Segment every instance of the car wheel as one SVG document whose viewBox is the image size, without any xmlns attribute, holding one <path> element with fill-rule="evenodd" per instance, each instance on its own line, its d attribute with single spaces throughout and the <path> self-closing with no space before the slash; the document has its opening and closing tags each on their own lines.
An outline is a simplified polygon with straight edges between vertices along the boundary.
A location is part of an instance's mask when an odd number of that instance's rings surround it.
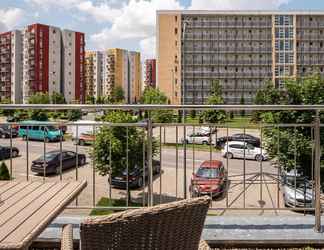
<svg viewBox="0 0 324 250">
<path fill-rule="evenodd" d="M 22 139 L 26 141 L 27 140 L 27 136 L 25 134 L 24 136 L 23 134 Z"/>
<path fill-rule="evenodd" d="M 18 151 L 17 150 L 13 150 L 12 153 L 12 158 L 14 158 L 18 156 Z"/>
<path fill-rule="evenodd" d="M 79 145 L 81 146 L 85 146 L 85 141 L 83 140 L 79 140 Z"/>
<path fill-rule="evenodd" d="M 202 141 L 203 146 L 204 145 L 208 145 L 208 142 L 206 141 Z"/>
<path fill-rule="evenodd" d="M 1 134 L 1 138 L 5 139 L 6 138 L 8 137 L 4 134 Z"/>
<path fill-rule="evenodd" d="M 225 159 L 226 158 L 232 159 L 233 158 L 233 154 L 229 152 L 228 151 L 225 155 Z"/>
<path fill-rule="evenodd" d="M 143 177 L 139 177 L 137 182 L 137 186 L 140 187 L 144 186 L 143 185 Z"/>
<path fill-rule="evenodd" d="M 47 137 L 43 140 L 47 143 L 50 141 L 48 137 Z"/>
<path fill-rule="evenodd" d="M 259 154 L 255 156 L 255 160 L 258 161 L 263 161 L 264 160 L 262 155 Z"/>
</svg>

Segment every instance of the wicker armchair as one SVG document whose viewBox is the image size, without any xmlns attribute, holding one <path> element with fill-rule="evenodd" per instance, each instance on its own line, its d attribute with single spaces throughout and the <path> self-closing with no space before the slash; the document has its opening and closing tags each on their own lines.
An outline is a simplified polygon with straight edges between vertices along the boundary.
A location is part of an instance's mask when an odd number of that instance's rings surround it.
<svg viewBox="0 0 324 250">
<path fill-rule="evenodd" d="M 152 249 L 157 250 L 170 250 L 174 249 L 179 250 L 205 250 L 209 249 L 208 244 L 200 239 L 204 223 L 210 202 L 210 198 L 206 197 L 197 198 L 170 203 L 143 209 L 131 210 L 113 214 L 109 216 L 88 217 L 80 226 L 80 244 L 82 250 L 101 250 L 105 249 L 118 250 L 148 250 Z M 72 250 L 73 246 L 72 233 L 72 225 L 67 225 L 63 227 L 62 244 L 61 249 L 66 250 Z"/>
</svg>

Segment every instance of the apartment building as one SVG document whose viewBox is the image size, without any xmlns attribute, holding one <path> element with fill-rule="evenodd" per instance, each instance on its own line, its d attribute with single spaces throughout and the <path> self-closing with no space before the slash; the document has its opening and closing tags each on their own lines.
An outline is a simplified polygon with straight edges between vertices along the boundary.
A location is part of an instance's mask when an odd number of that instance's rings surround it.
<svg viewBox="0 0 324 250">
<path fill-rule="evenodd" d="M 129 51 L 117 48 L 113 48 L 103 52 L 103 70 L 102 74 L 103 80 L 102 84 L 103 96 L 110 96 L 112 91 L 114 87 L 120 87 L 124 90 L 125 100 L 129 103 L 135 103 L 139 101 L 141 90 L 141 70 L 140 53 L 138 52 Z"/>
<path fill-rule="evenodd" d="M 23 31 L 23 86 L 22 90 L 23 94 L 23 102 L 27 103 L 30 96 L 38 92 L 49 93 L 50 96 L 54 92 L 61 93 L 61 53 L 62 49 L 61 42 L 61 32 L 59 28 L 40 24 L 33 24 L 26 27 Z"/>
<path fill-rule="evenodd" d="M 22 78 L 22 36 L 21 31 L 17 30 L 6 32 L 0 34 L 0 101 L 9 100 L 13 103 L 21 103 L 22 95 L 21 86 Z"/>
<path fill-rule="evenodd" d="M 204 104 L 210 94 L 210 88 L 214 81 L 219 81 L 223 91 L 223 96 L 227 104 L 239 104 L 243 96 L 246 103 L 252 103 L 258 90 L 263 87 L 266 82 L 270 81 L 278 87 L 283 89 L 285 79 L 293 79 L 317 72 L 324 74 L 324 12 L 282 12 L 260 11 L 159 11 L 157 12 L 157 85 L 168 97 L 173 104 Z"/>
<path fill-rule="evenodd" d="M 145 78 L 144 82 L 145 86 L 149 86 L 155 88 L 156 86 L 156 59 L 146 59 L 144 65 L 144 70 Z"/>
<path fill-rule="evenodd" d="M 103 90 L 102 91 L 103 71 L 103 53 L 98 51 L 86 51 L 85 56 L 85 76 L 84 74 L 85 80 L 86 91 L 86 96 L 92 96 L 96 98 L 102 96 Z"/>
<path fill-rule="evenodd" d="M 63 76 L 62 85 L 63 93 L 67 102 L 70 103 L 84 103 L 85 99 L 85 89 L 84 72 L 85 50 L 85 41 L 84 34 L 82 33 L 69 30 L 62 30 L 62 37 L 63 53 L 62 68 Z"/>
</svg>

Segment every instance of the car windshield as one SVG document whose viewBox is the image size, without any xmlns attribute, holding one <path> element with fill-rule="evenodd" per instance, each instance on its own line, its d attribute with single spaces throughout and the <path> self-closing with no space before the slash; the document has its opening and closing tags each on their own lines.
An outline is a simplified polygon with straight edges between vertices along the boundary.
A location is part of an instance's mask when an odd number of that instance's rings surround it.
<svg viewBox="0 0 324 250">
<path fill-rule="evenodd" d="M 57 156 L 57 153 L 46 153 L 45 156 L 45 160 L 48 161 L 52 160 L 53 159 Z M 40 161 L 44 160 L 44 156 L 39 157 L 37 160 L 41 160 Z"/>
<path fill-rule="evenodd" d="M 199 168 L 196 174 L 197 177 L 206 178 L 217 178 L 219 175 L 219 169 L 217 168 Z"/>
<path fill-rule="evenodd" d="M 295 187 L 295 179 L 296 181 L 296 187 L 298 188 L 302 188 L 306 187 L 307 188 L 309 187 L 309 183 L 306 179 L 298 177 L 297 176 L 296 180 L 294 176 L 288 176 L 286 179 L 286 183 L 288 186 Z"/>
</svg>

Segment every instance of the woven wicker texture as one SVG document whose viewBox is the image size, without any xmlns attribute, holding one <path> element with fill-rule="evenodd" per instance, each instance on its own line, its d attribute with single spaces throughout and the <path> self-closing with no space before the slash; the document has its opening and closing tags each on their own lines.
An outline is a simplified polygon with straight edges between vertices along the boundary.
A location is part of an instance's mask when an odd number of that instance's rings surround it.
<svg viewBox="0 0 324 250">
<path fill-rule="evenodd" d="M 73 228 L 71 224 L 67 224 L 69 225 L 64 225 L 62 229 L 62 235 L 61 244 L 61 248 L 67 250 L 72 250 L 73 248 Z"/>
<path fill-rule="evenodd" d="M 201 244 L 202 249 L 209 249 L 205 243 L 200 243 L 200 239 L 205 219 L 210 202 L 210 198 L 206 197 L 192 199 L 185 200 L 142 209 L 121 212 L 109 216 L 91 217 L 87 218 L 80 226 L 81 249 L 86 250 L 94 249 L 99 250 L 107 249 L 116 250 L 171 250 L 175 249 L 180 250 L 197 250 Z"/>
</svg>

